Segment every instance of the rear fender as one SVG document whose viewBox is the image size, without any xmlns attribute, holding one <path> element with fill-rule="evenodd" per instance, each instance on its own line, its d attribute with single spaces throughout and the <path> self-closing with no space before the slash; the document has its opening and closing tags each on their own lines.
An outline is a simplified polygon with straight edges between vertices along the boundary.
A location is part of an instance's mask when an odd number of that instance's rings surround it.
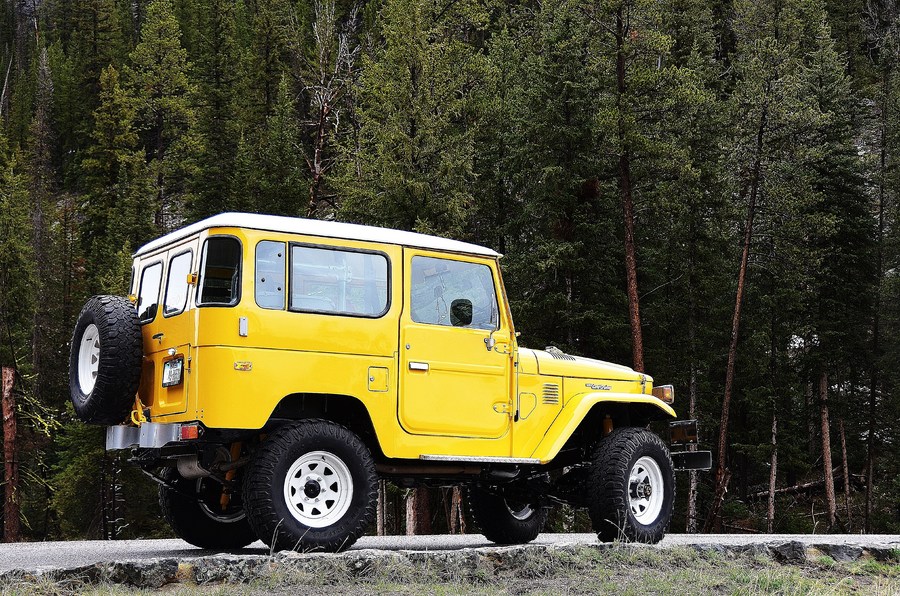
<svg viewBox="0 0 900 596">
<path fill-rule="evenodd" d="M 605 391 L 578 394 L 569 399 L 564 407 L 549 428 L 544 438 L 531 455 L 532 458 L 539 459 L 543 464 L 553 460 L 592 409 L 599 404 L 610 403 L 635 404 L 648 405 L 658 408 L 659 419 L 663 419 L 667 417 L 676 418 L 676 413 L 669 405 L 651 395 L 630 393 L 614 393 Z"/>
</svg>

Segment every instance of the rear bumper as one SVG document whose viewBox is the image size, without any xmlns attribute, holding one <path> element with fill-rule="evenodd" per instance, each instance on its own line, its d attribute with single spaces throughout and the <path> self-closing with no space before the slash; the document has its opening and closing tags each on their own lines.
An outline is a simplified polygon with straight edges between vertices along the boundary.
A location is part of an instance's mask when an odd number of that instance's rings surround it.
<svg viewBox="0 0 900 596">
<path fill-rule="evenodd" d="M 182 424 L 176 423 L 165 424 L 145 422 L 140 427 L 121 425 L 107 427 L 106 444 L 106 451 L 126 449 L 135 447 L 146 448 L 160 448 L 167 444 L 181 440 L 181 430 Z"/>
</svg>

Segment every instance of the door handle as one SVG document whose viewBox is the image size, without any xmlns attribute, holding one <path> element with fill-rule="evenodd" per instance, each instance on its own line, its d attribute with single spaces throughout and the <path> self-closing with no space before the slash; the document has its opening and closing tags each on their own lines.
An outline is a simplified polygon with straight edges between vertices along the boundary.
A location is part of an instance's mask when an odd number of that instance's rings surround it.
<svg viewBox="0 0 900 596">
<path fill-rule="evenodd" d="M 408 366 L 410 370 L 423 371 L 428 371 L 429 367 L 428 363 L 410 361 Z"/>
<path fill-rule="evenodd" d="M 497 402 L 493 404 L 493 409 L 496 413 L 503 414 L 509 414 L 511 410 L 510 411 L 510 406 L 509 402 Z"/>
</svg>

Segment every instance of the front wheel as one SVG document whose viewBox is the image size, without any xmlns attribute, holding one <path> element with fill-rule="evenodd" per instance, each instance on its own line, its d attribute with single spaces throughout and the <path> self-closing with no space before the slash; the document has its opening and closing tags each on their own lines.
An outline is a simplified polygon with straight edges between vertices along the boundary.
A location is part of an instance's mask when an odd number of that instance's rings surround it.
<svg viewBox="0 0 900 596">
<path fill-rule="evenodd" d="M 536 538 L 543 528 L 548 516 L 548 510 L 537 504 L 511 499 L 473 486 L 468 492 L 469 501 L 473 516 L 487 539 L 498 544 L 522 544 L 530 542 Z"/>
<path fill-rule="evenodd" d="M 251 525 L 261 539 L 276 550 L 318 551 L 335 552 L 349 548 L 374 521 L 377 496 L 377 477 L 373 459 L 368 449 L 354 433 L 338 424 L 322 420 L 306 420 L 281 427 L 269 436 L 254 455 L 244 485 L 244 497 Z"/>
<path fill-rule="evenodd" d="M 654 544 L 660 541 L 666 533 L 673 513 L 675 484 L 674 469 L 667 447 L 659 437 L 647 430 L 639 428 L 619 428 L 601 440 L 595 449 L 588 484 L 591 500 L 589 512 L 593 528 L 602 542 L 619 540 Z"/>
</svg>

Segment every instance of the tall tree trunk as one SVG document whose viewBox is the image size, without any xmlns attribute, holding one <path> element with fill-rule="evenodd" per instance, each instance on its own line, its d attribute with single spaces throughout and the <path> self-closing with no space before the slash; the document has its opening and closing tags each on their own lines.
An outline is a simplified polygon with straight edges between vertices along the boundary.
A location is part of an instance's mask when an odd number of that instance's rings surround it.
<svg viewBox="0 0 900 596">
<path fill-rule="evenodd" d="M 816 460 L 816 420 L 819 416 L 817 411 L 818 409 L 815 404 L 813 382 L 809 380 L 806 385 L 804 396 L 805 397 L 807 430 L 807 447 L 810 460 Z"/>
<path fill-rule="evenodd" d="M 749 198 L 745 222 L 742 252 L 738 275 L 736 296 L 732 322 L 731 337 L 727 360 L 725 384 L 719 430 L 716 470 L 716 494 L 724 498 L 730 474 L 726 474 L 727 435 L 734 378 L 736 357 L 741 317 L 757 201 L 761 179 L 762 150 L 767 126 L 767 105 L 761 111 L 756 138 L 754 160 L 750 179 L 748 183 L 749 191 Z M 721 503 L 715 503 L 709 514 L 713 524 L 707 523 L 707 527 L 711 526 L 719 529 L 721 525 L 720 511 Z"/>
<path fill-rule="evenodd" d="M 51 350 L 48 339 L 48 321 L 51 314 L 47 295 L 50 282 L 52 261 L 49 257 L 50 243 L 48 228 L 49 211 L 52 204 L 55 177 L 52 159 L 53 136 L 52 131 L 53 84 L 47 48 L 42 48 L 39 57 L 37 79 L 37 90 L 34 113 L 29 130 L 31 136 L 29 162 L 31 173 L 30 193 L 31 197 L 32 254 L 35 265 L 35 306 L 33 313 L 31 348 L 33 372 L 37 376 L 32 386 L 33 397 L 40 403 L 47 397 L 46 387 L 50 379 L 48 372 Z"/>
<path fill-rule="evenodd" d="M 328 131 L 328 117 L 330 113 L 331 107 L 324 99 L 319 109 L 312 158 L 307 160 L 310 173 L 309 199 L 306 216 L 313 219 L 317 212 L 319 203 L 321 199 L 321 189 L 327 169 L 324 157 Z"/>
<path fill-rule="evenodd" d="M 770 466 L 769 484 L 767 514 L 767 533 L 771 534 L 774 530 L 775 502 L 775 495 L 777 476 L 777 456 L 778 452 L 777 441 L 777 413 L 773 410 L 772 418 Z"/>
<path fill-rule="evenodd" d="M 828 407 L 828 373 L 822 370 L 819 380 L 819 388 L 821 423 L 822 453 L 828 521 L 828 530 L 832 531 L 836 523 L 836 503 L 831 452 L 830 435 L 830 427 Z"/>
<path fill-rule="evenodd" d="M 386 500 L 386 486 L 384 480 L 378 480 L 377 504 L 376 525 L 376 535 L 381 536 L 386 535 L 385 530 Z"/>
<path fill-rule="evenodd" d="M 872 368 L 869 401 L 869 411 L 867 435 L 867 460 L 865 518 L 864 528 L 866 533 L 871 532 L 871 519 L 873 503 L 874 475 L 876 446 L 875 442 L 876 426 L 877 400 L 880 378 L 880 296 L 883 273 L 883 250 L 885 226 L 887 160 L 887 146 L 889 130 L 889 100 L 891 84 L 891 65 L 885 68 L 882 81 L 882 102 L 880 118 L 879 182 L 878 197 L 878 225 L 876 241 L 876 264 L 877 282 L 874 303 L 874 309 L 872 341 Z"/>
<path fill-rule="evenodd" d="M 625 235 L 625 262 L 630 325 L 632 341 L 633 367 L 636 371 L 644 372 L 644 361 L 643 346 L 636 267 L 636 253 L 634 223 L 633 183 L 630 169 L 631 161 L 631 153 L 625 130 L 623 97 L 626 91 L 625 71 L 626 67 L 625 40 L 627 34 L 623 12 L 621 6 L 616 13 L 616 67 L 617 89 L 616 105 L 618 113 L 618 131 L 619 151 L 618 168 L 619 186 L 624 213 Z"/>
<path fill-rule="evenodd" d="M 451 534 L 466 534 L 466 527 L 463 503 L 462 494 L 462 490 L 459 486 L 455 486 L 451 490 L 450 522 L 449 526 Z"/>
<path fill-rule="evenodd" d="M 406 535 L 420 535 L 432 533 L 430 500 L 428 488 L 424 487 L 420 487 L 410 491 L 407 497 L 406 506 Z"/>
<path fill-rule="evenodd" d="M 5 485 L 3 515 L 4 523 L 3 542 L 18 542 L 20 535 L 20 519 L 18 485 L 17 430 L 13 389 L 15 374 L 15 369 L 8 367 L 2 367 L 2 408 L 3 430 L 4 478 Z"/>
<path fill-rule="evenodd" d="M 839 428 L 841 445 L 842 459 L 842 466 L 845 508 L 846 514 L 845 531 L 849 533 L 852 532 L 852 521 L 850 501 L 850 485 L 846 437 L 843 418 L 839 418 Z"/>
</svg>

